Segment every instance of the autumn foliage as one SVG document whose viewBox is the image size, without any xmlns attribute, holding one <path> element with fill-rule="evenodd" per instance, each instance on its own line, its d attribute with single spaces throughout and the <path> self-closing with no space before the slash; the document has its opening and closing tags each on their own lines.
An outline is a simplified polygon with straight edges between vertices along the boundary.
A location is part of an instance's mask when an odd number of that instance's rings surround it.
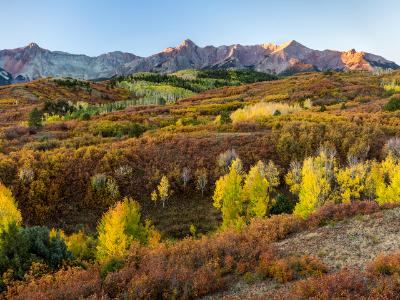
<svg viewBox="0 0 400 300">
<path fill-rule="evenodd" d="M 153 247 L 145 247 L 136 242 L 132 244 L 124 264 L 120 270 L 109 273 L 105 278 L 100 288 L 98 277 L 83 270 L 63 271 L 18 287 L 18 295 L 25 295 L 37 293 L 41 295 L 63 295 L 73 282 L 69 277 L 79 279 L 83 277 L 81 286 L 76 286 L 71 293 L 75 299 L 90 295 L 101 295 L 112 298 L 126 295 L 130 298 L 150 299 L 155 298 L 190 298 L 204 295 L 224 288 L 239 276 L 243 278 L 271 278 L 281 282 L 286 282 L 311 277 L 305 281 L 298 281 L 291 292 L 302 297 L 340 295 L 340 289 L 349 295 L 366 295 L 371 292 L 359 273 L 346 271 L 324 275 L 329 270 L 321 261 L 311 256 L 295 256 L 283 257 L 274 247 L 272 243 L 284 239 L 293 233 L 358 214 L 367 214 L 379 211 L 382 208 L 361 202 L 327 207 L 311 215 L 308 221 L 289 215 L 274 216 L 268 219 L 255 219 L 241 231 L 230 228 L 211 236 L 204 236 L 198 240 L 187 238 L 174 244 L 159 244 Z M 399 260 L 397 256 L 379 258 L 370 266 L 373 274 L 395 274 L 399 270 L 397 265 Z M 46 283 L 53 282 L 53 286 Z"/>
<path fill-rule="evenodd" d="M 382 255 L 373 260 L 368 266 L 366 271 L 362 271 L 358 269 L 344 269 L 334 273 L 326 275 L 313 277 L 302 281 L 297 282 L 289 293 L 283 293 L 280 297 L 296 298 L 301 299 L 336 299 L 340 298 L 351 299 L 394 299 L 398 298 L 400 285 L 398 279 L 400 268 L 399 252 L 394 254 Z"/>
<path fill-rule="evenodd" d="M 204 74 L 218 76 L 212 80 L 188 81 L 178 76 L 147 74 L 101 82 L 44 79 L 29 83 L 0 88 L 0 194 L 2 250 L 6 255 L 0 257 L 2 272 L 0 281 L 9 298 L 55 299 L 106 298 L 193 298 L 219 291 L 235 281 L 272 280 L 282 283 L 296 281 L 289 295 L 297 298 L 380 297 L 395 298 L 399 263 L 396 255 L 379 257 L 366 271 L 346 270 L 334 273 L 317 258 L 318 253 L 308 256 L 284 256 L 272 244 L 297 232 L 343 220 L 359 214 L 369 214 L 397 206 L 400 200 L 400 147 L 396 89 L 381 83 L 396 82 L 399 72 L 376 75 L 368 73 L 308 73 L 266 82 L 255 82 L 263 79 L 222 80 L 219 76 L 233 76 L 235 71 L 223 72 L 203 70 Z M 13 246 L 18 243 L 30 245 L 30 249 Z M 221 86 L 241 84 L 243 80 L 252 84 L 241 86 Z M 151 94 L 150 102 L 140 97 Z"/>
</svg>

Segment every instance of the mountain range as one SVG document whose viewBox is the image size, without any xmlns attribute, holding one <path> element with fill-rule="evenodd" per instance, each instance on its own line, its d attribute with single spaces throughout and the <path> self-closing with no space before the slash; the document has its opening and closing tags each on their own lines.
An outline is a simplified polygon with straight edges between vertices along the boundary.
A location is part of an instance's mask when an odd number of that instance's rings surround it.
<svg viewBox="0 0 400 300">
<path fill-rule="evenodd" d="M 261 72 L 285 75 L 305 71 L 317 71 L 336 70 L 340 71 L 355 70 L 363 70 L 372 71 L 377 68 L 390 69 L 396 69 L 400 68 L 396 63 L 377 55 L 353 50 L 344 52 L 332 50 L 313 50 L 293 40 L 280 45 L 268 44 L 245 46 L 238 44 L 218 47 L 212 46 L 200 47 L 190 40 L 186 40 L 176 47 L 167 48 L 156 54 L 146 57 L 142 57 L 129 53 L 117 51 L 104 54 L 94 57 L 44 49 L 33 43 L 24 47 L 8 50 L 0 50 L 0 84 L 5 84 L 28 81 L 44 77 L 69 77 L 87 79 L 109 78 L 118 75 L 125 75 L 145 71 L 150 71 L 166 73 L 186 69 L 201 69 L 205 68 L 220 69 L 241 69 L 250 68 Z"/>
</svg>

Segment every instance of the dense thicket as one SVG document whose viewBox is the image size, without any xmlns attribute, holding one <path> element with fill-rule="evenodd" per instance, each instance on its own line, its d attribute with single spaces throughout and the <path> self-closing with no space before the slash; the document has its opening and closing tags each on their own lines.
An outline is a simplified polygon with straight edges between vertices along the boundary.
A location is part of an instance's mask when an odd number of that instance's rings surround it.
<svg viewBox="0 0 400 300">
<path fill-rule="evenodd" d="M 202 92 L 213 88 L 217 88 L 225 86 L 246 84 L 277 79 L 277 76 L 250 70 L 186 70 L 174 74 L 140 73 L 128 76 L 115 78 L 111 80 L 111 85 L 116 85 L 120 82 L 127 81 L 133 82 L 138 81 L 143 81 L 152 83 L 169 85 L 175 87 L 186 89 L 196 93 Z"/>
</svg>

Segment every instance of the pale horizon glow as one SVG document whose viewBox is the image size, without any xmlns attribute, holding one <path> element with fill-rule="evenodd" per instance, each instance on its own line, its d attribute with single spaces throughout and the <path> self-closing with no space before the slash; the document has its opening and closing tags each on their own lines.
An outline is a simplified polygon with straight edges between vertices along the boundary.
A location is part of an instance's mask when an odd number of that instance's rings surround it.
<svg viewBox="0 0 400 300">
<path fill-rule="evenodd" d="M 215 46 L 236 44 L 249 45 L 268 43 L 281 44 L 290 40 L 295 40 L 311 49 L 322 50 L 329 49 L 343 51 L 354 49 L 379 55 L 400 64 L 400 39 L 398 38 L 400 1 L 394 0 L 381 1 L 375 0 L 346 0 L 329 1 L 305 0 L 301 1 L 291 0 L 272 1 L 252 0 L 247 1 L 235 0 L 209 0 L 195 1 L 173 0 L 168 1 L 156 0 L 137 1 L 119 0 L 110 1 L 100 0 L 74 0 L 62 1 L 44 0 L 32 1 L 26 0 L 12 1 L 0 0 L 0 5 L 2 12 L 2 36 L 0 40 L 0 49 L 10 49 L 27 46 L 31 41 L 48 50 L 95 56 L 112 51 L 129 52 L 139 56 L 148 56 L 162 51 L 166 48 L 176 46 L 186 39 L 190 39 L 200 47 L 211 45 Z"/>
</svg>

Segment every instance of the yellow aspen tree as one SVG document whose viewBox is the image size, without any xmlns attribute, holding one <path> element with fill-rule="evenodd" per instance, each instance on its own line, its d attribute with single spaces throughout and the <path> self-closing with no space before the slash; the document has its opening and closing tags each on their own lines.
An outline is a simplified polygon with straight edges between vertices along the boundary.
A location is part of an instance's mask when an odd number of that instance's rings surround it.
<svg viewBox="0 0 400 300">
<path fill-rule="evenodd" d="M 201 196 L 203 197 L 206 186 L 208 182 L 207 175 L 207 170 L 204 168 L 196 170 L 196 188 L 201 191 Z"/>
<path fill-rule="evenodd" d="M 294 214 L 304 218 L 306 218 L 318 207 L 324 205 L 332 190 L 331 183 L 334 177 L 334 170 L 336 162 L 334 156 L 323 149 L 317 157 L 309 157 L 304 160 L 301 172 L 301 181 L 299 189 L 299 201 L 296 205 L 294 212 Z"/>
<path fill-rule="evenodd" d="M 375 163 L 371 169 L 369 177 L 369 182 L 371 182 L 375 189 L 375 193 L 376 201 L 380 204 L 399 202 L 400 200 L 400 163 L 390 154 L 380 163 Z"/>
<path fill-rule="evenodd" d="M 125 232 L 125 219 L 124 206 L 123 202 L 118 202 L 114 207 L 109 209 L 103 216 L 101 220 L 97 229 L 99 234 L 98 238 L 97 253 L 97 257 L 98 261 L 103 262 L 107 260 L 108 258 L 113 257 L 121 258 L 125 256 L 127 250 L 131 242 L 130 238 Z"/>
<path fill-rule="evenodd" d="M 0 182 L 0 233 L 8 228 L 9 224 L 14 223 L 21 226 L 22 221 L 22 217 L 20 212 L 10 190 Z"/>
<path fill-rule="evenodd" d="M 140 221 L 141 216 L 139 203 L 129 198 L 126 198 L 122 201 L 118 202 L 105 213 L 101 219 L 97 228 L 98 232 L 98 239 L 97 252 L 96 256 L 99 262 L 106 262 L 110 257 L 123 258 L 126 254 L 133 240 L 143 243 L 147 242 L 147 233 L 146 228 Z"/>
<path fill-rule="evenodd" d="M 160 183 L 157 188 L 158 190 L 159 197 L 161 200 L 163 205 L 163 209 L 165 206 L 165 202 L 168 198 L 170 195 L 170 185 L 167 177 L 165 175 L 163 176 L 162 177 Z"/>
<path fill-rule="evenodd" d="M 151 200 L 154 202 L 155 206 L 158 199 L 158 195 L 156 190 L 153 190 L 151 194 Z"/>
<path fill-rule="evenodd" d="M 290 168 L 288 172 L 285 176 L 285 182 L 289 187 L 290 192 L 294 194 L 298 194 L 300 190 L 301 183 L 302 177 L 301 173 L 302 167 L 301 163 L 297 161 L 294 161 L 290 163 Z"/>
<path fill-rule="evenodd" d="M 265 167 L 265 176 L 268 182 L 269 186 L 269 192 L 271 192 L 280 184 L 279 177 L 280 173 L 278 168 L 272 160 L 269 160 L 268 164 Z"/>
<path fill-rule="evenodd" d="M 247 213 L 248 219 L 255 217 L 263 217 L 268 214 L 269 196 L 269 190 L 270 184 L 266 174 L 267 169 L 264 163 L 258 160 L 257 164 L 252 167 L 248 173 L 245 178 L 245 182 L 243 188 L 243 194 L 244 198 L 247 203 Z"/>
<path fill-rule="evenodd" d="M 222 176 L 217 180 L 215 189 L 213 197 L 214 202 L 213 204 L 217 209 L 221 210 L 222 214 L 223 221 L 222 226 L 224 228 L 228 226 L 233 225 L 239 228 L 244 224 L 243 213 L 242 191 L 242 186 L 243 176 L 241 172 L 242 167 L 241 160 L 238 158 L 231 163 L 228 174 Z"/>
<path fill-rule="evenodd" d="M 339 188 L 341 202 L 346 203 L 356 200 L 359 200 L 366 190 L 366 181 L 368 169 L 368 162 L 360 162 L 341 169 L 338 169 L 336 173 L 336 178 Z"/>
<path fill-rule="evenodd" d="M 379 178 L 380 174 L 379 176 L 380 170 L 379 172 L 380 167 L 380 163 L 374 160 L 375 161 L 369 161 L 369 170 L 366 176 L 365 181 L 365 188 L 364 195 L 366 199 L 371 200 L 371 201 L 376 199 L 376 191 L 377 175 Z"/>
</svg>

